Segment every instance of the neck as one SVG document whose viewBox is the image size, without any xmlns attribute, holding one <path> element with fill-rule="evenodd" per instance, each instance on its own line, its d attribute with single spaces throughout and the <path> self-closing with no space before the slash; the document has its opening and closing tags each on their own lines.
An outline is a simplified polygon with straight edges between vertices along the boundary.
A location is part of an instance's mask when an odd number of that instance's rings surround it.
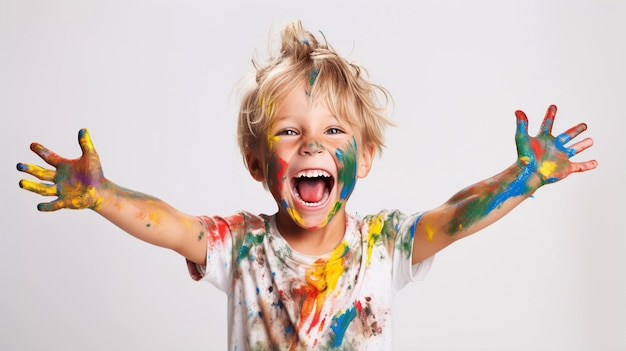
<svg viewBox="0 0 626 351">
<path fill-rule="evenodd" d="M 305 229 L 296 224 L 290 216 L 280 210 L 276 217 L 276 225 L 282 237 L 287 241 L 291 248 L 302 254 L 314 256 L 318 256 L 332 252 L 342 240 L 344 236 L 346 228 L 346 216 L 345 211 L 341 211 L 335 214 L 331 220 L 324 227 L 312 229 Z"/>
</svg>

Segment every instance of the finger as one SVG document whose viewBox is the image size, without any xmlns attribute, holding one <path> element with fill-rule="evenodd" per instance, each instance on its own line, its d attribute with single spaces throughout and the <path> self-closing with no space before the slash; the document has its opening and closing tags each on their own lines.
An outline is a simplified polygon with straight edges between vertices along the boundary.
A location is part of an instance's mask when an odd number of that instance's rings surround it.
<svg viewBox="0 0 626 351">
<path fill-rule="evenodd" d="M 519 110 L 518 110 L 516 111 L 515 111 L 517 127 L 516 134 L 521 135 L 527 135 L 528 133 L 528 119 L 526 115 L 523 111 Z"/>
<path fill-rule="evenodd" d="M 47 163 L 55 168 L 63 159 L 63 158 L 46 148 L 42 145 L 38 143 L 32 143 L 29 148 L 40 157 Z"/>
<path fill-rule="evenodd" d="M 583 172 L 591 170 L 596 168 L 598 164 L 599 163 L 595 160 L 592 160 L 584 162 L 579 162 L 571 163 L 571 166 L 572 172 Z"/>
<path fill-rule="evenodd" d="M 56 184 L 46 184 L 33 181 L 25 179 L 23 179 L 19 182 L 19 186 L 23 189 L 45 196 L 58 196 L 58 189 Z"/>
<path fill-rule="evenodd" d="M 78 135 L 78 139 L 80 147 L 83 153 L 83 155 L 87 153 L 90 153 L 95 151 L 95 149 L 93 145 L 92 140 L 88 131 L 85 127 L 79 131 Z"/>
<path fill-rule="evenodd" d="M 587 125 L 585 123 L 581 123 L 569 129 L 557 137 L 557 140 L 563 144 L 564 144 L 570 141 L 576 137 L 587 129 Z"/>
<path fill-rule="evenodd" d="M 42 203 L 38 204 L 37 209 L 42 212 L 50 212 L 58 210 L 62 208 L 64 208 L 63 203 L 62 201 L 59 200 L 46 203 Z"/>
<path fill-rule="evenodd" d="M 547 110 L 542 123 L 540 130 L 540 134 L 547 135 L 551 134 L 555 116 L 557 111 L 557 107 L 554 105 L 550 105 Z"/>
<path fill-rule="evenodd" d="M 56 173 L 55 171 L 46 169 L 35 165 L 30 164 L 18 163 L 17 166 L 17 170 L 30 174 L 41 180 L 46 181 L 53 181 Z"/>
<path fill-rule="evenodd" d="M 528 142 L 528 121 L 527 117 L 522 110 L 515 111 L 517 128 L 516 129 L 515 138 L 516 146 L 518 157 L 525 165 L 531 162 L 532 151 Z"/>
<path fill-rule="evenodd" d="M 569 157 L 571 157 L 585 150 L 593 145 L 593 139 L 589 138 L 587 138 L 583 140 L 572 145 L 567 149 L 571 151 Z"/>
</svg>

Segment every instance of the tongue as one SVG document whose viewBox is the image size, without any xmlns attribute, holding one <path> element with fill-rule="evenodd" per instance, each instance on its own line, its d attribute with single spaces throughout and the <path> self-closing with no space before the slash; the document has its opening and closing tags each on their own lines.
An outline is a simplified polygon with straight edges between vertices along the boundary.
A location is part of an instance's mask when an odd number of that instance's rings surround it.
<svg viewBox="0 0 626 351">
<path fill-rule="evenodd" d="M 301 198 L 303 201 L 311 203 L 316 203 L 322 200 L 325 191 L 326 185 L 325 181 L 321 179 L 301 179 L 298 183 L 297 187 Z"/>
</svg>

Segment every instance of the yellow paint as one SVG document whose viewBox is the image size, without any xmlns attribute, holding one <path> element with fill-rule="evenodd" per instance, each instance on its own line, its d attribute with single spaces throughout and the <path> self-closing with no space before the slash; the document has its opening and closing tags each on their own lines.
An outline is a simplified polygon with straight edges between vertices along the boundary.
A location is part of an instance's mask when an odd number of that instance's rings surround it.
<svg viewBox="0 0 626 351">
<path fill-rule="evenodd" d="M 544 161 L 539 169 L 540 174 L 545 177 L 547 178 L 548 177 L 554 172 L 557 167 L 557 163 L 553 161 Z"/>
<path fill-rule="evenodd" d="M 367 240 L 368 242 L 367 253 L 367 257 L 366 264 L 370 265 L 371 259 L 372 251 L 375 244 L 378 239 L 379 238 L 383 228 L 383 223 L 382 214 L 380 214 L 375 217 L 370 218 L 368 222 L 368 236 Z"/>
<path fill-rule="evenodd" d="M 335 291 L 338 281 L 345 270 L 344 263 L 342 258 L 349 247 L 348 242 L 342 241 L 331 253 L 328 259 L 318 259 L 307 271 L 305 276 L 306 284 L 303 288 L 299 289 L 299 293 L 303 293 L 305 298 L 302 303 L 301 310 L 301 317 L 298 329 L 302 328 L 305 322 L 312 314 L 312 319 L 308 330 L 310 331 L 313 327 L 319 323 L 318 328 L 323 326 L 325 321 L 320 319 L 321 310 L 330 292 L 335 296 L 340 295 L 341 291 Z"/>
<path fill-rule="evenodd" d="M 23 188 L 30 191 L 35 192 L 38 194 L 46 196 L 52 196 L 57 195 L 57 190 L 56 186 L 52 185 L 35 182 L 27 179 L 23 179 L 20 183 Z"/>
<path fill-rule="evenodd" d="M 149 213 L 148 216 L 148 217 L 153 223 L 158 224 L 159 224 L 161 219 L 160 217 L 160 213 L 158 212 L 162 212 L 158 209 L 155 209 L 155 210 Z"/>
<path fill-rule="evenodd" d="M 290 207 L 287 207 L 286 209 L 289 214 L 297 223 L 301 224 L 305 223 L 304 222 L 302 218 L 298 212 L 294 209 Z"/>
<path fill-rule="evenodd" d="M 82 145 L 86 146 L 86 150 L 89 151 L 93 152 L 95 149 L 93 145 L 93 143 L 89 133 L 87 129 L 84 129 L 85 133 L 82 134 L 82 137 L 80 137 L 79 143 Z"/>
<path fill-rule="evenodd" d="M 191 224 L 188 218 L 184 216 L 180 215 L 179 218 L 183 223 L 187 229 L 191 230 L 192 228 Z"/>
<path fill-rule="evenodd" d="M 274 148 L 275 143 L 279 141 L 280 139 L 280 137 L 271 135 L 271 133 L 272 132 L 268 132 L 267 139 L 268 150 L 273 150 Z M 271 131 L 271 129 L 269 130 Z"/>
<path fill-rule="evenodd" d="M 318 298 L 324 296 L 328 292 L 333 291 L 336 287 L 339 277 L 343 274 L 344 268 L 341 260 L 339 260 L 344 254 L 349 246 L 346 241 L 342 241 L 333 251 L 325 264 L 315 264 L 313 269 L 307 273 L 307 281 L 316 287 L 321 293 Z"/>
<path fill-rule="evenodd" d="M 264 112 L 263 110 L 264 117 L 270 117 L 272 114 L 274 105 L 272 101 L 266 101 L 263 96 L 259 96 L 258 103 L 258 105 L 262 108 L 265 106 Z"/>
<path fill-rule="evenodd" d="M 522 156 L 521 158 L 520 156 L 520 160 L 524 165 L 528 165 L 530 162 L 530 158 L 527 156 Z"/>
<path fill-rule="evenodd" d="M 31 165 L 27 165 L 27 168 L 28 167 L 26 171 L 39 179 L 48 181 L 52 181 L 54 178 L 56 172 L 51 170 L 48 170 L 38 166 Z"/>
<path fill-rule="evenodd" d="M 432 242 L 433 241 L 434 231 L 428 222 L 426 222 L 424 226 L 424 228 L 426 232 L 426 239 L 430 242 Z"/>
</svg>

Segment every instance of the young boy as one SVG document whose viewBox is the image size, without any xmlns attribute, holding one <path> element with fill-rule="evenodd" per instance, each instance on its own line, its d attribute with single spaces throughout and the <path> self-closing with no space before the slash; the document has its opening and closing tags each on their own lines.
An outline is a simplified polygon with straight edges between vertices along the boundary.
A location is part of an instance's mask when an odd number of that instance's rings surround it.
<svg viewBox="0 0 626 351">
<path fill-rule="evenodd" d="M 79 132 L 81 158 L 70 160 L 59 156 L 35 142 L 30 148 L 56 171 L 20 162 L 16 168 L 50 184 L 22 179 L 20 187 L 42 195 L 57 196 L 56 200 L 38 205 L 39 211 L 54 211 L 62 208 L 94 210 L 129 233 L 146 242 L 175 250 L 186 258 L 192 278 L 208 280 L 228 295 L 229 348 L 233 350 L 391 349 L 391 310 L 393 293 L 426 272 L 435 253 L 457 240 L 477 232 L 503 216 L 543 185 L 563 179 L 571 173 L 590 170 L 597 166 L 596 161 L 570 162 L 569 158 L 590 147 L 593 141 L 588 138 L 568 146 L 564 146 L 587 128 L 582 123 L 553 138 L 551 132 L 557 107 L 549 106 L 537 137 L 530 137 L 527 132 L 527 117 L 517 110 L 517 128 L 515 136 L 518 153 L 517 161 L 499 174 L 463 189 L 439 207 L 422 213 L 409 214 L 388 210 L 360 218 L 346 213 L 345 207 L 358 179 L 367 176 L 375 156 L 382 149 L 384 128 L 390 123 L 376 97 L 388 98 L 387 90 L 368 81 L 360 67 L 347 61 L 295 22 L 283 28 L 280 53 L 264 65 L 256 64 L 256 82 L 243 98 L 238 121 L 239 144 L 250 175 L 269 190 L 278 205 L 275 215 L 259 215 L 243 212 L 226 217 L 193 216 L 180 212 L 157 198 L 120 187 L 104 177 L 99 159 L 86 128 Z"/>
</svg>

